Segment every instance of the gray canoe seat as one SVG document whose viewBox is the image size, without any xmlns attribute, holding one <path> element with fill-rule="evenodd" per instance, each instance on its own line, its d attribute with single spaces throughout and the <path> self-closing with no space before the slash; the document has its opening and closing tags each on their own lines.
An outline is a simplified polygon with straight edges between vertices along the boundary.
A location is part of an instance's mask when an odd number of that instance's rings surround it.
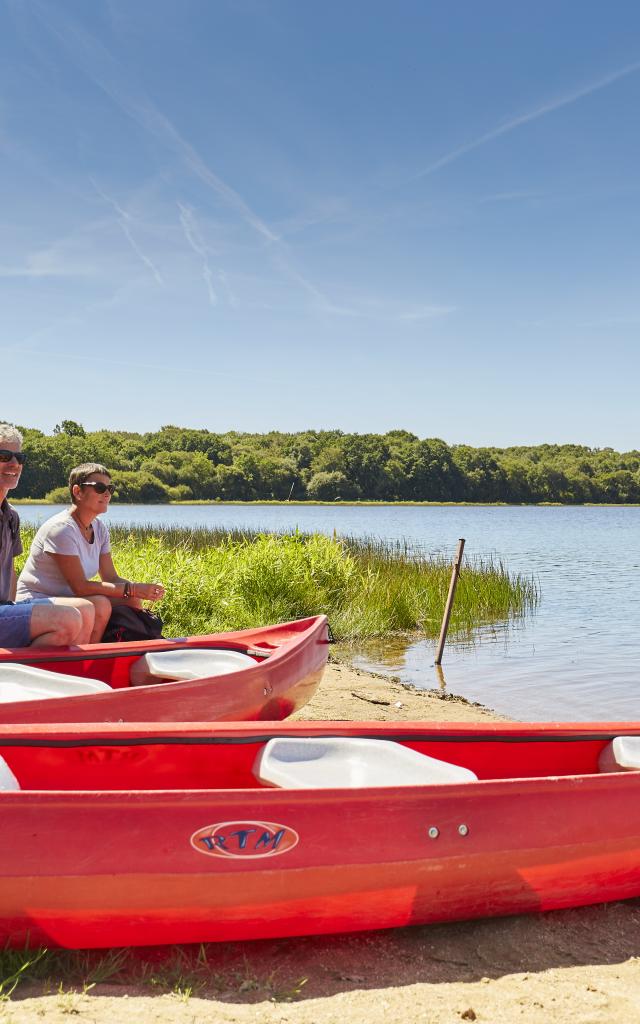
<svg viewBox="0 0 640 1024">
<path fill-rule="evenodd" d="M 0 757 L 0 792 L 19 791 L 21 788 L 17 779 L 4 758 Z"/>
<path fill-rule="evenodd" d="M 0 757 L 0 792 L 17 791 L 21 789 L 20 784 L 4 758 Z"/>
<path fill-rule="evenodd" d="M 132 666 L 130 672 L 130 681 L 133 686 L 157 684 L 160 680 L 171 681 L 179 681 L 201 679 L 224 675 L 243 669 L 256 666 L 257 662 L 247 654 L 232 650 L 183 649 L 169 651 L 149 652 L 137 660 Z"/>
<path fill-rule="evenodd" d="M 605 773 L 611 772 L 634 771 L 640 770 L 640 736 L 620 736 L 613 739 L 602 751 L 599 758 L 599 771 Z"/>
<path fill-rule="evenodd" d="M 280 737 L 269 740 L 259 754 L 254 765 L 254 775 L 259 781 L 273 786 L 297 788 L 349 788 L 381 786 L 426 785 L 477 781 L 477 775 L 468 769 L 430 757 L 388 740 L 353 737 L 335 737 L 301 738 Z"/>
<path fill-rule="evenodd" d="M 0 703 L 7 703 L 86 695 L 111 691 L 111 687 L 102 681 L 54 672 L 29 665 L 0 663 Z"/>
</svg>

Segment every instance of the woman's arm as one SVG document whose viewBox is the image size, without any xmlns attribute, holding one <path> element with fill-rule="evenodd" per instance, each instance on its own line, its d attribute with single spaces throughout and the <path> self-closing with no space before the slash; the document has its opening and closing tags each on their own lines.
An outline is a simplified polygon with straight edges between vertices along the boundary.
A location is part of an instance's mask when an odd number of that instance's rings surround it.
<svg viewBox="0 0 640 1024">
<path fill-rule="evenodd" d="M 113 562 L 111 551 L 101 553 L 99 559 L 99 577 L 105 582 L 125 584 L 126 580 L 118 575 Z"/>
<path fill-rule="evenodd" d="M 159 584 L 152 584 L 129 581 L 119 576 L 113 562 L 111 552 L 104 552 L 100 555 L 99 564 L 99 574 L 105 584 L 110 583 L 121 589 L 115 596 L 141 600 L 160 601 L 164 595 L 164 588 Z M 129 590 L 125 595 L 124 590 Z"/>
<path fill-rule="evenodd" d="M 123 596 L 126 581 L 122 580 L 114 573 L 115 578 L 111 580 L 99 581 L 86 579 L 80 558 L 76 555 L 49 554 L 54 561 L 74 595 L 82 597 L 101 595 L 113 598 Z M 101 555 L 101 563 L 103 558 L 108 556 Z"/>
</svg>

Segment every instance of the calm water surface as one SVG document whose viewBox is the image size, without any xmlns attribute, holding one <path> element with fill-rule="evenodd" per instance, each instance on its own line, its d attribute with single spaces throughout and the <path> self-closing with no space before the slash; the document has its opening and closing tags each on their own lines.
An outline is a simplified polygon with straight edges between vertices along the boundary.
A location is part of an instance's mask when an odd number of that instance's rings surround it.
<svg viewBox="0 0 640 1024">
<path fill-rule="evenodd" d="M 424 551 L 454 554 L 459 536 L 466 539 L 465 558 L 492 556 L 501 559 L 509 570 L 533 575 L 539 583 L 542 598 L 537 611 L 520 623 L 501 623 L 477 631 L 473 643 L 448 642 L 443 661 L 446 689 L 520 719 L 557 720 L 619 720 L 640 718 L 638 666 L 640 661 L 640 508 L 425 507 L 229 506 L 111 506 L 108 522 L 278 530 L 294 529 L 407 541 Z M 441 686 L 433 665 L 434 642 L 423 640 L 408 645 L 391 643 L 369 646 L 357 656 L 361 666 L 398 676 L 403 680 L 429 689 Z M 39 523 L 59 509 L 52 506 L 21 506 L 22 522 Z"/>
</svg>

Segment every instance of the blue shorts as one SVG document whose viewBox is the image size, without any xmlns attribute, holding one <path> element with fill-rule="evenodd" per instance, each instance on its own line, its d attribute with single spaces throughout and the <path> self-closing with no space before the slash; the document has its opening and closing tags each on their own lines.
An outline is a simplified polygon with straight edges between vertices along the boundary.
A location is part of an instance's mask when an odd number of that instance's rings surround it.
<svg viewBox="0 0 640 1024">
<path fill-rule="evenodd" d="M 51 602 L 38 600 L 39 601 L 23 601 L 13 604 L 6 604 L 0 605 L 0 647 L 28 647 L 31 642 L 30 626 L 32 611 L 35 604 L 49 603 Z"/>
</svg>

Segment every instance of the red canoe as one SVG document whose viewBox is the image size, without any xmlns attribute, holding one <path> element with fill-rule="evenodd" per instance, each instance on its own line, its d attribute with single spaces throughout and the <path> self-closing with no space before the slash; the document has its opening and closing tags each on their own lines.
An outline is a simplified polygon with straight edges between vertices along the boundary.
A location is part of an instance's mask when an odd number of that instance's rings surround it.
<svg viewBox="0 0 640 1024">
<path fill-rule="evenodd" d="M 614 736 L 640 737 L 640 724 L 533 724 L 295 723 L 276 724 L 51 726 L 0 726 L 0 752 L 22 789 L 0 793 L 4 843 L 0 845 L 0 942 L 84 947 L 243 939 L 368 929 L 569 907 L 640 895 L 640 771 L 599 771 L 599 762 Z M 328 788 L 267 787 L 255 778 L 256 759 L 273 739 L 312 743 L 304 772 L 317 761 L 316 784 L 325 770 L 315 745 L 330 738 L 342 758 L 327 759 Z M 380 753 L 368 761 L 375 782 L 391 749 L 389 786 L 367 785 L 367 756 L 355 752 L 352 741 L 367 738 Z M 447 763 L 457 781 L 425 783 L 420 765 L 431 771 L 430 757 Z M 404 757 L 419 783 L 398 784 Z M 295 760 L 286 750 L 275 764 L 288 771 Z M 345 790 L 355 771 L 361 771 L 360 784 Z"/>
<path fill-rule="evenodd" d="M 328 627 L 325 615 L 273 626 L 171 640 L 90 645 L 74 648 L 0 649 L 0 672 L 6 688 L 12 691 L 11 702 L 0 704 L 0 723 L 129 722 L 170 721 L 194 722 L 209 721 L 281 720 L 303 706 L 315 692 L 326 664 L 328 647 Z M 74 688 L 74 680 L 97 680 L 104 692 L 42 699 L 15 700 L 19 685 L 31 686 L 32 692 L 56 682 L 55 672 L 68 691 Z M 175 662 L 184 664 L 185 657 L 204 665 L 201 676 L 168 683 L 148 674 L 147 685 L 131 685 L 131 676 L 144 681 L 142 670 L 148 661 L 161 665 L 161 672 L 176 673 Z M 240 663 L 223 666 L 226 674 L 215 675 L 223 659 Z"/>
</svg>

